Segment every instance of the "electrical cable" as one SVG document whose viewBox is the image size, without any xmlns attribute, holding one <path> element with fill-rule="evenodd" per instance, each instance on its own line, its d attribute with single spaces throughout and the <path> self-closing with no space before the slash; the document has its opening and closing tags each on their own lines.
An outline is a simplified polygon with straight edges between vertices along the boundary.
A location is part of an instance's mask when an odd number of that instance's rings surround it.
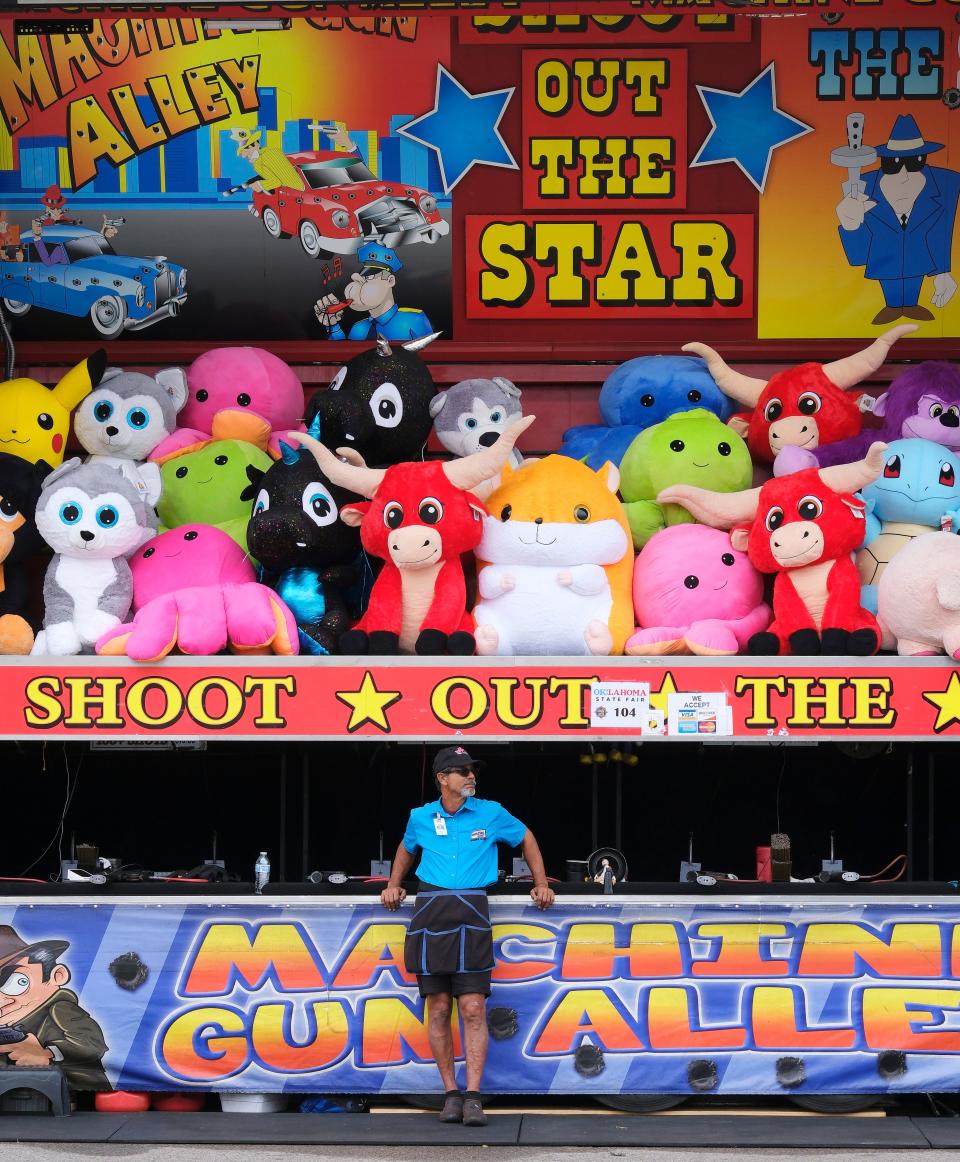
<svg viewBox="0 0 960 1162">
<path fill-rule="evenodd" d="M 20 877 L 25 877 L 44 857 L 54 844 L 58 843 L 58 852 L 62 852 L 62 844 L 65 827 L 65 819 L 75 793 L 78 784 L 80 771 L 83 764 L 83 754 L 78 763 L 75 773 L 71 773 L 67 753 L 67 744 L 63 745 L 64 766 L 66 773 L 65 797 L 59 821 L 51 839 L 40 854 L 25 868 L 20 873 Z M 45 752 L 43 758 L 45 771 Z"/>
<path fill-rule="evenodd" d="M 15 366 L 15 347 L 7 316 L 0 301 L 0 330 L 3 336 L 5 348 L 5 380 L 12 380 Z"/>
<path fill-rule="evenodd" d="M 886 866 L 876 873 L 869 875 L 860 875 L 860 881 L 868 881 L 876 883 L 887 883 L 894 882 L 903 876 L 907 867 L 907 855 L 902 853 L 893 858 Z M 888 878 L 884 879 L 880 878 L 898 863 L 901 865 L 896 873 Z"/>
</svg>

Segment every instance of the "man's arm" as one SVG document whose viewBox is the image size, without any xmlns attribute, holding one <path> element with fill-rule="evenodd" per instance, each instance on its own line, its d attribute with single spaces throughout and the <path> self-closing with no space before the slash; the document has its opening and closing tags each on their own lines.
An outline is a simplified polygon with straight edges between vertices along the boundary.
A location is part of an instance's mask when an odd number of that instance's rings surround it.
<svg viewBox="0 0 960 1162">
<path fill-rule="evenodd" d="M 398 909 L 407 894 L 401 883 L 407 876 L 413 866 L 416 856 L 407 850 L 402 841 L 398 846 L 392 865 L 392 871 L 388 885 L 381 893 L 381 903 L 391 911 Z"/>
<path fill-rule="evenodd" d="M 522 843 L 523 857 L 532 874 L 533 884 L 530 894 L 533 900 L 541 910 L 548 908 L 554 902 L 555 894 L 547 882 L 547 877 L 541 852 L 535 837 L 528 827 L 524 835 Z"/>
</svg>

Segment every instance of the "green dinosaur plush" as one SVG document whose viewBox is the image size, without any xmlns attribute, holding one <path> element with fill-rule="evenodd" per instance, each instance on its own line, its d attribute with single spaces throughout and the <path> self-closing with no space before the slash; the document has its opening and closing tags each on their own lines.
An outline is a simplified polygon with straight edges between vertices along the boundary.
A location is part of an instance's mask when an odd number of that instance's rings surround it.
<svg viewBox="0 0 960 1162">
<path fill-rule="evenodd" d="M 675 414 L 645 430 L 632 441 L 622 461 L 620 489 L 636 549 L 640 550 L 655 533 L 670 525 L 693 522 L 694 518 L 683 507 L 673 504 L 662 506 L 656 502 L 657 495 L 668 486 L 683 483 L 721 492 L 732 492 L 749 488 L 752 482 L 752 464 L 747 444 L 735 431 L 704 408 Z"/>
<path fill-rule="evenodd" d="M 200 523 L 214 525 L 228 534 L 246 551 L 247 547 L 247 527 L 251 510 L 250 492 L 245 500 L 242 494 L 252 486 L 247 471 L 249 465 L 264 472 L 274 463 L 269 455 L 252 444 L 236 440 L 213 441 L 196 451 L 189 452 L 166 461 L 161 465 L 162 495 L 156 507 L 161 524 L 158 533 L 187 524 Z"/>
</svg>

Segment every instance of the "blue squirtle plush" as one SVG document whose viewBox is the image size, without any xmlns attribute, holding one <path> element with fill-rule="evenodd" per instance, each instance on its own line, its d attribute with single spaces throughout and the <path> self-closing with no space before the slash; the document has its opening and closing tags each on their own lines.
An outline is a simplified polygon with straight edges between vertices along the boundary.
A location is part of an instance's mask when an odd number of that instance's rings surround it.
<svg viewBox="0 0 960 1162">
<path fill-rule="evenodd" d="M 362 502 L 361 497 L 326 480 L 313 456 L 303 448 L 293 448 L 280 440 L 281 458 L 265 471 L 251 466 L 246 470 L 251 483 L 243 495 L 254 502 L 246 533 L 251 555 L 260 562 L 260 581 L 271 586 L 292 611 L 298 624 L 301 653 L 323 655 L 335 652 L 338 638 L 350 628 L 349 590 L 357 583 L 357 564 L 361 551 L 359 531 L 338 519 L 344 505 Z M 309 433 L 319 440 L 319 419 L 315 419 Z"/>
<path fill-rule="evenodd" d="M 856 559 L 862 582 L 861 600 L 864 607 L 875 613 L 877 608 L 877 583 L 886 566 L 896 553 L 918 535 L 943 528 L 955 534 L 960 532 L 960 452 L 921 437 L 893 440 L 887 445 L 883 473 L 860 492 L 867 506 L 864 545 L 857 553 Z"/>
<path fill-rule="evenodd" d="M 622 364 L 609 375 L 601 389 L 598 402 L 603 424 L 572 427 L 564 433 L 560 454 L 583 461 L 597 471 L 606 460 L 618 466 L 626 450 L 637 435 L 675 413 L 699 408 L 711 411 L 724 423 L 732 413 L 735 405 L 718 388 L 702 359 L 697 357 L 659 355 L 637 357 Z"/>
</svg>

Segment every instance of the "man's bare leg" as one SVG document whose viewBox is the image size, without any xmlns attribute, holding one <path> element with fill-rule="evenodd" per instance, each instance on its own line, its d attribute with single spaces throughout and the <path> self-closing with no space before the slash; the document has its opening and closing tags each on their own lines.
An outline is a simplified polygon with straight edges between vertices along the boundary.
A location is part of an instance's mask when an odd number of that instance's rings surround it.
<svg viewBox="0 0 960 1162">
<path fill-rule="evenodd" d="M 454 1068 L 453 1040 L 451 1026 L 452 997 L 449 993 L 431 994 L 427 999 L 428 1019 L 428 1040 L 446 1093 L 457 1089 Z"/>
<path fill-rule="evenodd" d="M 488 1032 L 485 1013 L 486 998 L 481 994 L 468 993 L 458 997 L 458 1008 L 463 1023 L 464 1045 L 466 1060 L 466 1090 L 479 1092 L 488 1048 Z"/>
</svg>

